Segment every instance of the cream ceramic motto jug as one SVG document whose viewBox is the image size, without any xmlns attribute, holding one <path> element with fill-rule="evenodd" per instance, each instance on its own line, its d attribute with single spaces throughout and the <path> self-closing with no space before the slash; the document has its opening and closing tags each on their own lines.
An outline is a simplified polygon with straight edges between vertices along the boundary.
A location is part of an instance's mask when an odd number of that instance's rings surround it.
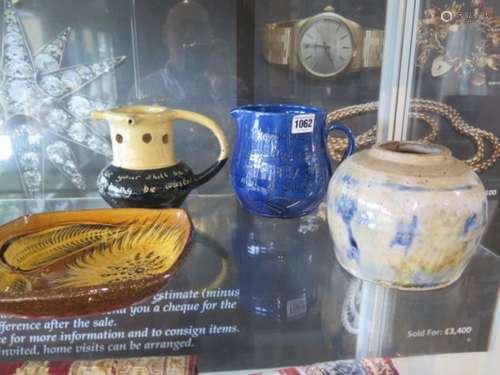
<svg viewBox="0 0 500 375">
<path fill-rule="evenodd" d="M 328 193 L 328 220 L 338 262 L 350 273 L 359 278 L 402 289 L 428 289 L 446 286 L 459 278 L 478 246 L 487 220 L 487 202 L 485 190 L 478 176 L 464 163 L 452 157 L 450 150 L 440 145 L 407 142 L 389 142 L 355 154 L 340 165 L 330 181 Z"/>
<path fill-rule="evenodd" d="M 113 207 L 142 207 L 151 208 L 178 207 L 193 188 L 205 183 L 217 174 L 228 160 L 228 145 L 227 140 L 221 128 L 209 118 L 200 114 L 183 110 L 166 108 L 158 106 L 128 106 L 105 111 L 96 111 L 92 114 L 94 119 L 105 119 L 110 123 L 113 152 L 113 161 L 100 173 L 97 183 L 99 194 Z M 220 144 L 220 152 L 217 161 L 201 174 L 194 174 L 190 167 L 175 157 L 172 122 L 176 120 L 185 120 L 200 124 L 213 132 Z"/>
</svg>

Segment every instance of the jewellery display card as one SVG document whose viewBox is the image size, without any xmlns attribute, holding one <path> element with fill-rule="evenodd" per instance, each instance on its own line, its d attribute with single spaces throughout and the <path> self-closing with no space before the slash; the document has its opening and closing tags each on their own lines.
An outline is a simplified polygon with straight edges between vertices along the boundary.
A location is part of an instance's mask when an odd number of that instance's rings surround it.
<svg viewBox="0 0 500 375">
<path fill-rule="evenodd" d="M 90 112 L 95 109 L 101 109 L 113 106 L 123 100 L 123 94 L 131 84 L 131 44 L 129 27 L 130 9 L 121 1 L 100 1 L 89 4 L 56 0 L 44 1 L 19 1 L 3 0 L 1 4 L 2 70 L 0 156 L 0 198 L 16 198 L 82 197 L 95 190 L 95 175 L 110 160 L 111 154 L 107 125 L 90 121 Z"/>
<path fill-rule="evenodd" d="M 497 207 L 500 184 L 500 138 L 498 114 L 498 103 L 500 99 L 500 36 L 498 26 L 500 22 L 500 2 L 496 0 L 474 1 L 465 0 L 452 2 L 437 0 L 428 0 L 422 2 L 417 31 L 415 79 L 415 98 L 420 101 L 415 106 L 416 111 L 431 116 L 431 121 L 412 119 L 411 134 L 412 138 L 417 139 L 433 134 L 431 140 L 449 147 L 454 156 L 467 161 L 478 174 L 486 188 L 488 194 L 490 223 L 483 242 L 495 252 L 496 248 L 499 219 Z"/>
<path fill-rule="evenodd" d="M 500 278 L 500 261 L 484 248 L 480 248 L 460 280 L 447 288 L 424 292 L 403 292 L 360 281 L 348 275 L 334 260 L 323 206 L 314 214 L 293 220 L 263 219 L 244 212 L 235 200 L 222 197 L 202 198 L 194 196 L 188 199 L 187 206 L 197 232 L 187 258 L 167 288 L 140 304 L 103 314 L 72 319 L 17 319 L 3 314 L 0 318 L 0 356 L 2 361 L 114 358 L 165 355 L 198 354 L 200 370 L 207 371 L 291 366 L 358 357 L 386 356 L 391 357 L 487 350 L 495 310 Z M 100 204 L 97 200 L 89 200 L 85 209 Z M 216 228 L 215 232 L 208 233 L 208 228 Z"/>
</svg>

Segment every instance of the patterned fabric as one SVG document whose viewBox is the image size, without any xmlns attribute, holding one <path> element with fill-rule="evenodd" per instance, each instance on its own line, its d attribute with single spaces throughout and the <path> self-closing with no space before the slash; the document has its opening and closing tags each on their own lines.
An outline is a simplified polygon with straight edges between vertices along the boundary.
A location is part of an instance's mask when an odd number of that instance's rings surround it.
<svg viewBox="0 0 500 375">
<path fill-rule="evenodd" d="M 0 363 L 0 374 L 3 375 L 168 375 L 189 375 L 197 373 L 196 358 L 187 356 L 181 356 L 177 357 L 147 357 L 139 358 L 107 359 L 91 361 L 57 362 L 29 362 L 7 363 Z"/>
<path fill-rule="evenodd" d="M 267 371 L 262 373 L 254 374 L 252 375 L 400 375 L 390 358 L 366 358 L 368 359 L 354 360 L 346 360 L 331 362 L 327 362 L 310 365 L 309 366 L 285 368 L 277 370 Z"/>
</svg>

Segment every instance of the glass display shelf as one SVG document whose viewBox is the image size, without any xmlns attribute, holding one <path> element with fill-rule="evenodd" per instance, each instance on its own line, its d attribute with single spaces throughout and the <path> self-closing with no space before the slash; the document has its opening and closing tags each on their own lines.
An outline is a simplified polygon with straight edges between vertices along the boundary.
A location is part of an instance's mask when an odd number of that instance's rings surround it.
<svg viewBox="0 0 500 375">
<path fill-rule="evenodd" d="M 124 357 L 191 354 L 197 355 L 200 372 L 231 371 L 283 367 L 354 358 L 377 357 L 408 358 L 450 353 L 490 352 L 494 358 L 500 356 L 498 345 L 494 345 L 499 315 L 497 304 L 500 276 L 500 259 L 485 247 L 480 247 L 461 278 L 450 286 L 439 290 L 420 292 L 399 291 L 382 287 L 353 278 L 336 262 L 326 220 L 325 204 L 313 214 L 294 220 L 267 219 L 253 216 L 242 210 L 233 195 L 191 195 L 184 206 L 191 216 L 195 230 L 193 241 L 184 262 L 167 287 L 143 303 L 103 314 L 72 319 L 23 319 L 0 315 L 0 361 L 119 358 Z M 45 210 L 78 209 L 105 207 L 101 198 L 45 200 Z M 37 205 L 35 201 L 13 200 L 0 202 L 1 222 L 5 222 Z M 415 368 L 406 373 L 420 373 Z"/>
</svg>

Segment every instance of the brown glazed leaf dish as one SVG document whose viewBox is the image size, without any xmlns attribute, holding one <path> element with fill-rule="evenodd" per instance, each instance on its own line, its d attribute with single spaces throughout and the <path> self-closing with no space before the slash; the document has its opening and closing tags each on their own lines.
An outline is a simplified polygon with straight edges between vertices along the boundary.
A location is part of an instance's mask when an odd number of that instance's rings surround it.
<svg viewBox="0 0 500 375">
<path fill-rule="evenodd" d="M 0 227 L 0 313 L 26 317 L 68 317 L 99 313 L 127 306 L 140 301 L 160 290 L 174 274 L 190 242 L 192 226 L 188 213 L 181 209 L 152 210 L 148 209 L 101 209 L 91 210 L 45 213 L 21 217 Z"/>
</svg>

